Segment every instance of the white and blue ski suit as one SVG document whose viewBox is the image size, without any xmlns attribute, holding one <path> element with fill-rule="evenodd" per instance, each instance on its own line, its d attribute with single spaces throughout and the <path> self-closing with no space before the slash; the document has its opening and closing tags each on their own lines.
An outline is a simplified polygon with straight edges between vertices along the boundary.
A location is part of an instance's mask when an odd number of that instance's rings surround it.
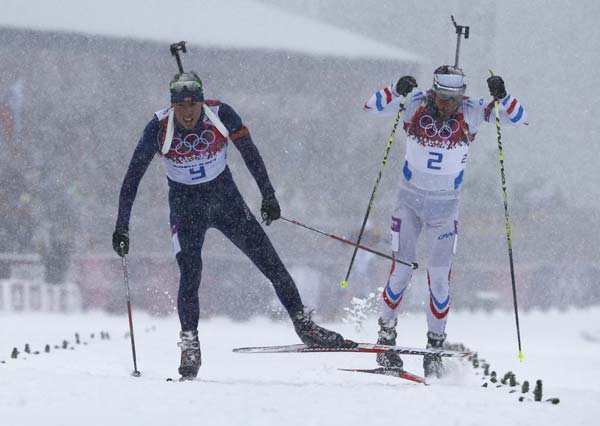
<svg viewBox="0 0 600 426">
<path fill-rule="evenodd" d="M 391 218 L 391 240 L 394 257 L 410 262 L 415 262 L 417 240 L 422 231 L 426 234 L 429 252 L 427 275 L 429 290 L 429 303 L 426 308 L 428 332 L 443 338 L 450 305 L 449 285 L 451 277 L 452 260 L 456 250 L 459 210 L 459 195 L 468 156 L 469 147 L 482 123 L 490 121 L 494 103 L 483 99 L 472 99 L 465 96 L 454 114 L 442 119 L 434 105 L 431 92 L 414 90 L 405 97 L 405 109 L 402 113 L 403 127 L 406 133 L 406 152 L 396 205 Z M 386 322 L 393 322 L 399 314 L 399 307 L 412 276 L 412 271 L 410 267 L 394 263 L 381 298 L 381 319 Z M 396 92 L 394 83 L 374 94 L 364 106 L 364 110 L 375 115 L 395 115 L 404 97 Z M 500 122 L 503 126 L 516 127 L 527 125 L 527 113 L 517 99 L 508 93 L 499 103 Z"/>
</svg>

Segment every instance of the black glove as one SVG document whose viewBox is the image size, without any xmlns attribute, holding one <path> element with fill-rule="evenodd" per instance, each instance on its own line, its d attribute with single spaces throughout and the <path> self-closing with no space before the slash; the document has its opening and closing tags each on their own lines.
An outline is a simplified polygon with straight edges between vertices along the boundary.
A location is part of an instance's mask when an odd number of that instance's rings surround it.
<svg viewBox="0 0 600 426">
<path fill-rule="evenodd" d="M 488 78 L 487 82 L 490 93 L 493 98 L 497 100 L 502 99 L 507 95 L 503 79 L 499 76 L 495 75 Z"/>
<path fill-rule="evenodd" d="M 278 202 L 274 194 L 263 197 L 261 209 L 261 214 L 262 218 L 268 227 L 272 221 L 279 219 L 281 216 L 281 210 Z"/>
<path fill-rule="evenodd" d="M 127 231 L 123 231 L 115 230 L 112 236 L 112 243 L 114 251 L 120 256 L 122 257 L 128 254 L 129 248 L 129 236 Z"/>
<path fill-rule="evenodd" d="M 396 85 L 396 92 L 403 96 L 407 96 L 407 94 L 411 92 L 414 88 L 418 86 L 415 78 L 411 76 L 402 76 L 398 81 Z"/>
</svg>

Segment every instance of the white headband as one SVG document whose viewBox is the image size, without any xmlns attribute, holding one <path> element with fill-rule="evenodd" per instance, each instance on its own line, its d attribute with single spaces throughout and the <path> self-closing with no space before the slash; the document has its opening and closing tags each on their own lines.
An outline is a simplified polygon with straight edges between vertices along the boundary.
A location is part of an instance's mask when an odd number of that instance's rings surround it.
<svg viewBox="0 0 600 426">
<path fill-rule="evenodd" d="M 460 75 L 452 74 L 434 74 L 434 83 L 443 88 L 452 89 L 459 89 L 463 88 L 465 84 L 464 81 L 464 77 Z"/>
</svg>

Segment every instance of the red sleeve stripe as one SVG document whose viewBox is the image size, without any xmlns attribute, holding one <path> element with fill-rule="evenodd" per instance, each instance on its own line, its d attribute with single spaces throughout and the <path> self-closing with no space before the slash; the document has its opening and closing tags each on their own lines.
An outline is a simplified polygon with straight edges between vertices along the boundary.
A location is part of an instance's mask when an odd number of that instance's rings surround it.
<svg viewBox="0 0 600 426">
<path fill-rule="evenodd" d="M 508 109 L 505 111 L 509 114 L 511 114 L 514 109 L 517 105 L 518 103 L 516 99 L 517 98 L 513 98 L 513 100 L 510 105 Z"/>
<path fill-rule="evenodd" d="M 230 138 L 231 140 L 235 140 L 247 135 L 249 134 L 248 130 L 246 126 L 242 126 L 242 128 L 236 132 L 230 134 Z"/>
<path fill-rule="evenodd" d="M 386 103 L 389 104 L 392 100 L 392 95 L 389 89 L 389 88 L 386 87 L 384 90 L 384 91 L 386 95 Z"/>
</svg>

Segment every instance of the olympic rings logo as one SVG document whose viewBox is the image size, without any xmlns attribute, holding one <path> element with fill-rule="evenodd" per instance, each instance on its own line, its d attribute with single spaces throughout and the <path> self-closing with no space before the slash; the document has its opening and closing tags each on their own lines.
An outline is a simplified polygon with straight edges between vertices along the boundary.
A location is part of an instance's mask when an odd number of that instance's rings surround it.
<svg viewBox="0 0 600 426">
<path fill-rule="evenodd" d="M 206 129 L 199 135 L 195 133 L 189 134 L 182 139 L 178 137 L 173 137 L 173 148 L 178 155 L 186 155 L 192 152 L 196 154 L 201 154 L 207 151 L 211 145 L 215 143 L 216 139 L 216 135 L 212 130 Z"/>
<path fill-rule="evenodd" d="M 420 127 L 424 130 L 427 137 L 432 138 L 438 135 L 441 139 L 446 140 L 459 131 L 460 127 L 459 121 L 456 119 L 450 119 L 442 123 L 441 127 L 438 128 L 436 121 L 429 115 L 423 115 L 420 119 L 419 123 Z"/>
</svg>

